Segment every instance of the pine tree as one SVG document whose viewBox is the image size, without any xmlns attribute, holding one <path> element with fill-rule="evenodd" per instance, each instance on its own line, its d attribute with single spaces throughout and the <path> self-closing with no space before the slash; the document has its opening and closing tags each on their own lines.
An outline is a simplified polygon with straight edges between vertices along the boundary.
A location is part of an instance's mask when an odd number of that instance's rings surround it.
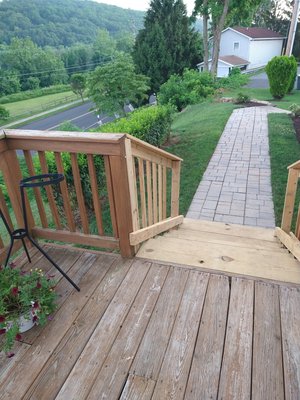
<svg viewBox="0 0 300 400">
<path fill-rule="evenodd" d="M 200 48 L 200 41 L 199 36 L 191 26 L 191 22 L 186 12 L 186 8 L 182 0 L 152 0 L 149 8 L 146 14 L 144 28 L 138 33 L 133 53 L 133 58 L 137 68 L 138 72 L 145 74 L 150 78 L 152 91 L 157 91 L 162 83 L 166 82 L 169 77 L 175 73 L 181 74 L 185 68 L 194 68 L 201 59 Z"/>
</svg>

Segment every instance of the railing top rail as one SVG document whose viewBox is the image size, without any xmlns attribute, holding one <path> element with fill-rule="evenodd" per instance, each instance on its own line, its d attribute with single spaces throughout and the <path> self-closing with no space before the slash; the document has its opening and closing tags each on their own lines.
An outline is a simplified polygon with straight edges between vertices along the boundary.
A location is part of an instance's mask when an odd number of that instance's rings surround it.
<svg viewBox="0 0 300 400">
<path fill-rule="evenodd" d="M 5 129 L 1 135 L 0 133 L 0 138 L 13 139 L 32 139 L 52 141 L 70 141 L 70 139 L 74 139 L 77 141 L 89 141 L 105 143 L 115 143 L 120 141 L 125 135 L 123 134 L 105 133 L 101 133 L 77 132 L 55 131 L 43 131 L 23 130 Z"/>
<path fill-rule="evenodd" d="M 128 134 L 126 134 L 126 137 L 132 141 L 130 142 L 132 142 L 146 149 L 156 153 L 157 154 L 165 158 L 169 159 L 173 161 L 182 161 L 182 159 L 181 158 L 170 153 L 154 146 L 135 137 Z"/>
<path fill-rule="evenodd" d="M 288 165 L 288 169 L 300 169 L 300 160 L 297 161 L 289 166 Z"/>
</svg>

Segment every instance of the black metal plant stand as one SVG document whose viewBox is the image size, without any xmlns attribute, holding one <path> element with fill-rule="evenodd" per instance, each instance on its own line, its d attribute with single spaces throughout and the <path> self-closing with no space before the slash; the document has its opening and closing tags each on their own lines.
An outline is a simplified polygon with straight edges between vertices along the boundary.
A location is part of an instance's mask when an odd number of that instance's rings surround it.
<svg viewBox="0 0 300 400">
<path fill-rule="evenodd" d="M 31 259 L 24 239 L 26 237 L 47 259 L 51 263 L 73 286 L 78 292 L 80 289 L 69 277 L 39 245 L 30 235 L 28 227 L 28 223 L 25 200 L 25 189 L 28 188 L 42 187 L 50 185 L 57 184 L 65 179 L 63 174 L 43 174 L 41 175 L 31 176 L 20 181 L 20 188 L 22 207 L 23 216 L 24 222 L 24 228 L 17 229 L 12 231 L 1 209 L 0 210 L 0 215 L 9 234 L 11 240 L 8 252 L 5 263 L 5 267 L 7 266 L 11 253 L 13 246 L 15 240 L 21 240 L 26 254 L 29 262 L 31 263 Z"/>
</svg>

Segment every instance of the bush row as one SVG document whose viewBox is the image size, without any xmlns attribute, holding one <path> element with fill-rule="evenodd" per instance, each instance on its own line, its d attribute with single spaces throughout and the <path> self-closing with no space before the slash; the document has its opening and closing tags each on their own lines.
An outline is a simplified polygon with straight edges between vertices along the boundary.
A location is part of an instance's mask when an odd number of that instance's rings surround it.
<svg viewBox="0 0 300 400">
<path fill-rule="evenodd" d="M 32 90 L 25 91 L 1 97 L 0 100 L 0 104 L 4 104 L 14 102 L 25 100 L 46 95 L 54 94 L 63 92 L 70 91 L 70 85 L 65 85 L 61 84 L 63 85 L 58 85 Z"/>
<path fill-rule="evenodd" d="M 120 118 L 114 122 L 106 124 L 94 130 L 98 132 L 119 133 L 127 133 L 158 147 L 165 142 L 169 136 L 171 128 L 172 116 L 174 110 L 171 106 L 167 105 L 165 106 L 154 106 L 141 108 L 129 114 L 124 118 Z"/>
</svg>

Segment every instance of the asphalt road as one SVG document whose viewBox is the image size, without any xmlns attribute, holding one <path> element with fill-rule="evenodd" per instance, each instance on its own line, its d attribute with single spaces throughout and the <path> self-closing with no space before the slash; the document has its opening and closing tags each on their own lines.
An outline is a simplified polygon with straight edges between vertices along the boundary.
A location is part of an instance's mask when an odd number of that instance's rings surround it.
<svg viewBox="0 0 300 400">
<path fill-rule="evenodd" d="M 95 111 L 91 111 L 94 105 L 92 102 L 87 102 L 87 103 L 80 105 L 59 113 L 36 121 L 22 125 L 22 129 L 35 130 L 57 130 L 62 123 L 68 121 L 75 125 L 83 130 L 85 130 L 96 127 L 99 123 L 97 116 Z M 101 115 L 100 119 L 102 123 L 108 122 L 113 120 L 114 118 Z"/>
</svg>

